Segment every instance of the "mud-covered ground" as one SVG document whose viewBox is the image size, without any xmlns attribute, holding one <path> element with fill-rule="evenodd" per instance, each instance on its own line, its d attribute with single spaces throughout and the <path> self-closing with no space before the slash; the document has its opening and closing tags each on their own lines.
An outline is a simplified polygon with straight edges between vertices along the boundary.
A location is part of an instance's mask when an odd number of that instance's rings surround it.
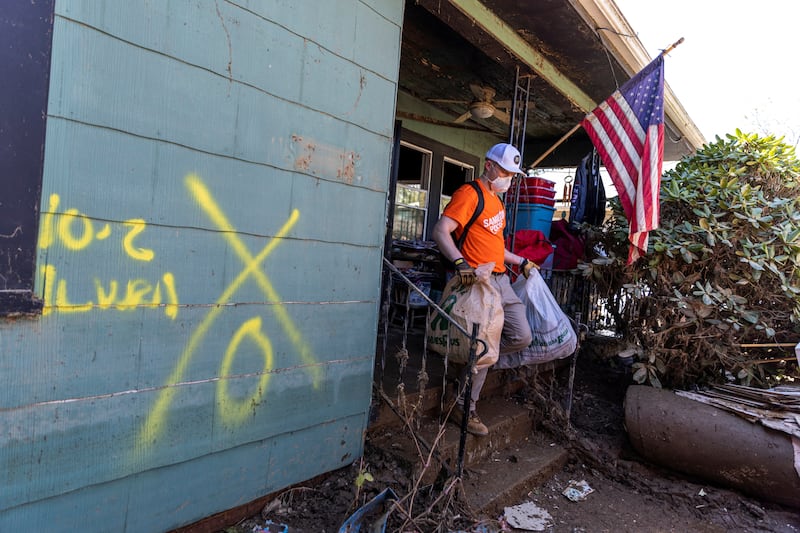
<svg viewBox="0 0 800 533">
<path fill-rule="evenodd" d="M 579 358 L 572 411 L 572 432 L 563 432 L 557 428 L 562 424 L 545 424 L 541 431 L 550 430 L 552 438 L 570 448 L 570 460 L 563 470 L 529 493 L 527 500 L 552 516 L 548 532 L 800 532 L 800 511 L 757 500 L 647 464 L 629 446 L 624 428 L 622 403 L 629 377 L 591 355 Z M 401 499 L 402 509 L 395 509 L 389 515 L 386 531 L 421 532 L 477 531 L 482 532 L 514 531 L 499 517 L 476 517 L 458 499 L 457 490 L 445 491 L 449 482 L 417 489 L 409 516 L 402 516 L 411 507 L 408 495 L 412 491 L 408 470 L 383 451 L 372 446 L 368 437 L 363 461 L 321 477 L 311 483 L 286 491 L 267 504 L 260 514 L 225 529 L 227 533 L 260 532 L 313 533 L 336 532 L 348 517 L 382 489 L 390 486 Z M 571 502 L 562 493 L 571 480 L 585 480 L 593 490 L 583 501 Z M 536 395 L 521 392 L 520 401 L 531 403 Z M 567 380 L 564 372 L 556 375 L 556 380 Z"/>
</svg>

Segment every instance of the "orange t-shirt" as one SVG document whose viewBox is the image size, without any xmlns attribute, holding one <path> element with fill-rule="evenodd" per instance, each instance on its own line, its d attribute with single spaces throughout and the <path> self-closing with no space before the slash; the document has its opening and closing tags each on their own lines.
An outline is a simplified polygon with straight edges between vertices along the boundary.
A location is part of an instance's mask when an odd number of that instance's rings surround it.
<svg viewBox="0 0 800 533">
<path fill-rule="evenodd" d="M 482 190 L 484 199 L 484 209 L 469 229 L 464 243 L 461 249 L 464 259 L 473 267 L 489 262 L 495 262 L 494 272 L 502 272 L 506 270 L 504 263 L 505 245 L 503 231 L 505 227 L 506 215 L 503 202 L 494 194 L 489 192 L 480 180 L 477 181 Z M 455 220 L 459 226 L 455 233 L 457 237 L 461 235 L 463 228 L 469 221 L 477 207 L 478 199 L 477 194 L 471 185 L 465 184 L 460 187 L 453 193 L 451 201 L 444 210 L 443 215 Z"/>
</svg>

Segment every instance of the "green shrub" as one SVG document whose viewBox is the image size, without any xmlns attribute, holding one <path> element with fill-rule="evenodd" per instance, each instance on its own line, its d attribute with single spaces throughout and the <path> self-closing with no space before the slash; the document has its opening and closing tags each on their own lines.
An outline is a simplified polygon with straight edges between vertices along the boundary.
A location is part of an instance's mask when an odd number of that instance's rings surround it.
<svg viewBox="0 0 800 533">
<path fill-rule="evenodd" d="M 731 374 L 744 383 L 763 381 L 761 370 L 753 361 L 764 354 L 749 351 L 741 345 L 797 341 L 800 334 L 800 166 L 793 148 L 771 136 L 764 137 L 739 131 L 702 147 L 663 175 L 661 187 L 661 227 L 650 234 L 648 255 L 626 268 L 628 224 L 616 199 L 612 200 L 613 216 L 595 237 L 608 256 L 583 265 L 584 274 L 593 278 L 610 299 L 617 303 L 617 320 L 629 342 L 640 347 L 640 360 L 636 366 L 635 380 L 676 387 L 720 381 Z"/>
</svg>

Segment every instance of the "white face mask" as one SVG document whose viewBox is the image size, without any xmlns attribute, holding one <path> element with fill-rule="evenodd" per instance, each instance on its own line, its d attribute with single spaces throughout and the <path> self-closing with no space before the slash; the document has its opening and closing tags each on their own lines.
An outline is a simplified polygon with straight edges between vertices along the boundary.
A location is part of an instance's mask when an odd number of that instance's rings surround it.
<svg viewBox="0 0 800 533">
<path fill-rule="evenodd" d="M 499 177 L 490 183 L 492 191 L 498 193 L 504 193 L 510 188 L 513 178 L 511 177 L 503 178 Z"/>
</svg>

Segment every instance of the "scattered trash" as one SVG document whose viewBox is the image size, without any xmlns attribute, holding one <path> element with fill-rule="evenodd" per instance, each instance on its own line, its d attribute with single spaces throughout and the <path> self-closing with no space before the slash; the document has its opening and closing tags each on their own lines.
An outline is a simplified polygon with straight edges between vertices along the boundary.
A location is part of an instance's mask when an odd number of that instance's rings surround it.
<svg viewBox="0 0 800 533">
<path fill-rule="evenodd" d="M 572 501 L 577 502 L 585 500 L 588 495 L 594 491 L 585 480 L 578 481 L 570 480 L 568 486 L 562 493 L 565 496 Z"/>
<path fill-rule="evenodd" d="M 390 488 L 386 488 L 379 494 L 360 508 L 345 521 L 339 529 L 339 533 L 353 533 L 362 531 L 372 533 L 384 533 L 388 516 L 394 508 L 394 502 L 398 499 L 396 493 Z"/>
<path fill-rule="evenodd" d="M 261 517 L 266 520 L 271 514 L 284 515 L 291 513 L 291 508 L 285 503 L 281 497 L 278 497 L 271 501 L 265 505 L 261 512 Z"/>
<path fill-rule="evenodd" d="M 639 350 L 634 347 L 630 347 L 627 349 L 622 351 L 617 354 L 618 362 L 622 367 L 627 368 L 632 366 L 636 359 L 639 354 Z"/>
<path fill-rule="evenodd" d="M 798 343 L 795 347 L 795 352 L 798 364 L 799 366 L 800 364 L 800 343 Z"/>
<path fill-rule="evenodd" d="M 698 493 L 699 496 L 703 497 L 707 494 L 703 488 L 702 487 Z"/>
<path fill-rule="evenodd" d="M 252 533 L 288 533 L 289 529 L 288 525 L 282 524 L 277 524 L 271 520 L 267 520 L 264 526 L 256 526 L 252 529 Z"/>
<path fill-rule="evenodd" d="M 475 528 L 468 531 L 464 530 L 453 531 L 448 533 L 501 533 L 508 530 L 504 529 L 499 529 L 496 527 L 483 524 L 479 524 L 474 527 Z"/>
<path fill-rule="evenodd" d="M 549 512 L 539 507 L 532 502 L 528 502 L 512 507 L 506 507 L 504 510 L 504 516 L 510 526 L 514 528 L 530 531 L 544 531 L 553 525 L 552 517 Z"/>
<path fill-rule="evenodd" d="M 765 519 L 767 515 L 766 511 L 761 507 L 753 503 L 742 500 L 741 502 L 744 507 L 755 517 L 761 520 Z"/>
</svg>

